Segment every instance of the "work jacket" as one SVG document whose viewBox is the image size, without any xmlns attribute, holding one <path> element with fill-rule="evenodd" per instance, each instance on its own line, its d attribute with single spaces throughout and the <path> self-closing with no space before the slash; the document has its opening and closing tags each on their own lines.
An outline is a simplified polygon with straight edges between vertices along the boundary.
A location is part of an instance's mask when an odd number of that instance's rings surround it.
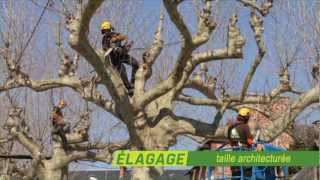
<svg viewBox="0 0 320 180">
<path fill-rule="evenodd" d="M 239 144 L 239 143 L 248 147 L 252 147 L 251 146 L 253 143 L 253 137 L 250 131 L 248 124 L 238 120 L 235 120 L 237 121 L 231 123 L 228 128 L 228 138 L 230 141 L 230 145 L 233 146 L 238 146 Z"/>
</svg>

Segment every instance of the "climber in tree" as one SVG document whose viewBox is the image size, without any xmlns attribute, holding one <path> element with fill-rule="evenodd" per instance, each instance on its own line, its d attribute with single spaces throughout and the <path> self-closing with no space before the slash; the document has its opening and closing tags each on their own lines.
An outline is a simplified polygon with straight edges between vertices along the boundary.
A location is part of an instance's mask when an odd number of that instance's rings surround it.
<svg viewBox="0 0 320 180">
<path fill-rule="evenodd" d="M 134 95 L 133 94 L 133 91 L 135 78 L 135 74 L 139 67 L 139 64 L 137 60 L 129 55 L 128 53 L 131 47 L 132 43 L 128 43 L 127 41 L 127 37 L 121 33 L 115 32 L 114 33 L 114 29 L 112 25 L 109 21 L 103 21 L 101 25 L 101 32 L 103 36 L 102 43 L 102 47 L 105 52 L 106 50 L 106 56 L 110 55 L 109 56 L 112 64 L 113 64 L 120 74 L 122 80 L 124 84 L 127 89 L 130 96 Z M 125 67 L 123 64 L 124 62 L 132 67 L 131 80 L 129 83 Z"/>
<path fill-rule="evenodd" d="M 51 118 L 53 126 L 53 133 L 57 134 L 60 136 L 62 143 L 63 149 L 66 151 L 70 150 L 67 142 L 66 133 L 69 133 L 69 128 L 64 120 L 62 109 L 66 107 L 67 104 L 66 103 L 64 100 L 60 100 L 59 104 L 56 107 L 55 105 L 51 114 Z"/>
</svg>

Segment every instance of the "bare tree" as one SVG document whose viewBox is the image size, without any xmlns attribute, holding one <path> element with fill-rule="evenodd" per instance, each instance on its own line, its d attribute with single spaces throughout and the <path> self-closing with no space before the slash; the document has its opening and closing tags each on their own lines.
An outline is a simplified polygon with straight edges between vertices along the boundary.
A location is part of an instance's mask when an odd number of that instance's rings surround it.
<svg viewBox="0 0 320 180">
<path fill-rule="evenodd" d="M 149 150 L 166 150 L 171 146 L 175 144 L 179 135 L 189 135 L 207 138 L 225 138 L 226 127 L 221 127 L 220 122 L 226 110 L 236 110 L 244 105 L 259 110 L 260 106 L 267 105 L 279 97 L 283 97 L 285 93 L 293 93 L 289 107 L 282 115 L 273 120 L 271 125 L 261 131 L 261 140 L 271 141 L 287 129 L 301 112 L 319 102 L 320 87 L 316 85 L 304 91 L 298 91 L 292 86 L 288 67 L 283 67 L 279 75 L 279 83 L 277 87 L 266 93 L 256 93 L 248 92 L 253 78 L 267 51 L 263 36 L 264 28 L 263 23 L 273 4 L 272 0 L 267 0 L 261 3 L 249 0 L 239 0 L 239 3 L 249 8 L 250 12 L 249 22 L 257 48 L 256 56 L 238 91 L 232 94 L 224 87 L 217 89 L 217 79 L 209 74 L 205 64 L 212 61 L 239 60 L 243 58 L 245 40 L 237 26 L 238 17 L 235 13 L 229 18 L 225 48 L 202 51 L 200 47 L 208 42 L 217 25 L 212 16 L 211 1 L 206 0 L 198 14 L 198 21 L 195 34 L 192 33 L 178 7 L 184 2 L 180 0 L 163 0 L 164 9 L 181 36 L 181 45 L 177 57 L 173 62 L 173 66 L 167 78 L 163 79 L 152 87 L 147 88 L 147 82 L 153 74 L 152 68 L 164 48 L 163 31 L 164 14 L 161 14 L 159 24 L 154 35 L 154 40 L 150 47 L 143 53 L 141 63 L 137 72 L 133 97 L 130 97 L 117 71 L 104 56 L 104 52 L 92 45 L 89 36 L 91 19 L 95 16 L 99 8 L 103 4 L 103 0 L 89 0 L 85 2 L 79 1 L 71 6 L 75 8 L 66 14 L 66 25 L 69 32 L 68 42 L 71 48 L 90 64 L 96 75 L 89 77 L 78 77 L 75 72 L 77 68 L 76 61 L 67 55 L 61 56 L 61 64 L 59 74 L 59 78 L 42 80 L 32 79 L 22 68 L 10 54 L 12 45 L 6 42 L 1 52 L 8 69 L 8 75 L 7 79 L 0 88 L 0 93 L 17 88 L 26 87 L 38 92 L 46 91 L 55 88 L 67 87 L 80 94 L 85 101 L 93 103 L 112 115 L 125 124 L 128 130 L 129 138 L 128 143 L 111 143 L 100 146 L 100 144 L 92 145 L 87 138 L 87 131 L 77 131 L 68 135 L 68 143 L 73 144 L 75 149 L 69 154 L 63 150 L 60 138 L 54 140 L 52 157 L 48 160 L 41 156 L 41 147 L 23 131 L 22 123 L 23 118 L 16 108 L 10 114 L 8 130 L 16 140 L 28 149 L 33 159 L 33 167 L 29 177 L 36 176 L 42 179 L 59 179 L 62 175 L 63 169 L 72 161 L 82 159 L 92 159 L 110 162 L 112 152 L 118 149 Z M 209 123 L 185 116 L 180 116 L 176 114 L 173 107 L 176 102 L 184 102 L 194 105 L 211 106 L 218 111 Z M 134 167 L 132 173 L 133 179 L 152 179 L 162 173 L 162 168 L 146 167 Z M 188 88 L 200 92 L 205 97 L 195 97 L 182 91 Z M 87 150 L 103 148 L 102 154 L 93 155 Z M 107 95 L 99 89 L 98 84 L 108 90 Z M 200 73 L 196 68 L 200 64 Z M 88 118 L 84 118 L 84 122 L 88 122 Z"/>
</svg>

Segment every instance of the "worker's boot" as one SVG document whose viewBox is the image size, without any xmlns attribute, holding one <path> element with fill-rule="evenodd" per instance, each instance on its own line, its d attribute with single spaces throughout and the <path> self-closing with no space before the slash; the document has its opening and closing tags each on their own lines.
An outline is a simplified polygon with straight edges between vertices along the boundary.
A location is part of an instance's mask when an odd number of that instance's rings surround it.
<svg viewBox="0 0 320 180">
<path fill-rule="evenodd" d="M 134 94 L 134 89 L 135 88 L 131 87 L 128 89 L 128 94 L 131 98 Z"/>
<path fill-rule="evenodd" d="M 121 78 L 127 90 L 130 97 L 134 96 L 133 95 L 134 90 L 133 86 L 134 87 L 129 81 L 127 75 L 126 70 L 123 64 L 121 64 L 121 68 L 119 69 Z"/>
</svg>

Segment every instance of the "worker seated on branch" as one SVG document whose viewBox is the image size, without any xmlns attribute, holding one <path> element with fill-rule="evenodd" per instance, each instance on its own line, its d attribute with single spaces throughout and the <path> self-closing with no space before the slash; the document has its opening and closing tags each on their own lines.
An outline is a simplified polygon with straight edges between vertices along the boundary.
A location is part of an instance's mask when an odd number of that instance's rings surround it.
<svg viewBox="0 0 320 180">
<path fill-rule="evenodd" d="M 254 143 L 252 134 L 251 134 L 248 122 L 250 118 L 250 109 L 246 108 L 241 108 L 238 113 L 236 121 L 231 123 L 228 128 L 228 138 L 232 147 L 247 148 L 251 148 L 251 147 Z M 236 178 L 241 176 L 241 168 L 239 167 L 231 167 L 232 177 L 236 177 L 231 179 L 239 179 L 241 178 Z M 251 176 L 252 167 L 243 167 L 244 171 L 244 176 L 248 177 L 252 177 Z"/>
<path fill-rule="evenodd" d="M 53 126 L 53 133 L 59 135 L 61 139 L 63 148 L 66 151 L 70 150 L 70 149 L 67 142 L 66 133 L 68 133 L 70 132 L 70 128 L 69 124 L 64 121 L 63 112 L 62 114 L 62 109 L 66 107 L 66 103 L 64 100 L 60 100 L 59 104 L 56 107 L 55 105 L 51 114 L 51 118 Z"/>
<path fill-rule="evenodd" d="M 109 21 L 103 21 L 101 25 L 101 32 L 103 36 L 102 43 L 102 47 L 105 52 L 106 50 L 105 57 L 106 59 L 108 55 L 109 56 L 112 64 L 118 71 L 124 84 L 127 89 L 130 96 L 134 95 L 133 94 L 134 85 L 135 79 L 135 74 L 139 67 L 139 64 L 137 60 L 129 55 L 128 53 L 131 47 L 132 43 L 128 43 L 127 38 L 126 36 L 120 33 L 114 31 L 114 29 L 112 25 Z M 131 81 L 129 82 L 124 64 L 124 63 L 130 65 L 132 68 L 131 77 Z"/>
</svg>

